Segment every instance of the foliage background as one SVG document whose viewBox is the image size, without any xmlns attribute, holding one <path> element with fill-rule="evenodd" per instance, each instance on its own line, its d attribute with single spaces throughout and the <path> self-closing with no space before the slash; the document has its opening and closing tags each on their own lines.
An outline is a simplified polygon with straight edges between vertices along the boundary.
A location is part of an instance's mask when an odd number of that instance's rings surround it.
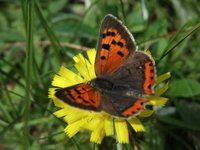
<svg viewBox="0 0 200 150">
<path fill-rule="evenodd" d="M 106 14 L 110 13 L 121 19 L 133 34 L 140 49 L 149 48 L 156 59 L 160 58 L 164 52 L 175 45 L 190 32 L 200 21 L 200 9 L 198 0 L 165 0 L 161 1 L 155 0 L 137 0 L 133 1 L 123 0 L 59 0 L 55 1 L 51 0 L 32 1 L 24 0 L 5 0 L 0 2 L 0 113 L 0 149 L 83 149 L 116 149 L 116 141 L 112 138 L 106 138 L 102 145 L 95 145 L 89 142 L 89 133 L 85 132 L 79 133 L 72 139 L 68 139 L 62 131 L 66 125 L 63 121 L 56 118 L 52 114 L 56 109 L 47 97 L 52 77 L 58 70 L 61 64 L 69 66 L 72 64 L 72 56 L 82 50 L 95 47 L 98 36 L 99 25 L 102 19 Z M 183 150 L 200 150 L 200 82 L 200 68 L 199 64 L 200 56 L 200 37 L 199 30 L 197 30 L 157 64 L 158 74 L 164 73 L 169 71 L 173 74 L 170 83 L 170 88 L 166 95 L 170 100 L 166 107 L 160 110 L 149 119 L 144 120 L 146 131 L 145 133 L 134 134 L 135 142 L 138 148 L 149 150 L 166 150 L 170 149 Z M 125 145 L 123 149 L 131 149 L 131 145 Z"/>
</svg>

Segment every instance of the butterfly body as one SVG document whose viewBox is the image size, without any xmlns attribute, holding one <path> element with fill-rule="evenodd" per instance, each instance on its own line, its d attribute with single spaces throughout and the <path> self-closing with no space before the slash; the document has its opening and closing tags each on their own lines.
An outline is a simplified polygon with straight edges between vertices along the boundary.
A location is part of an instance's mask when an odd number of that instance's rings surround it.
<svg viewBox="0 0 200 150">
<path fill-rule="evenodd" d="M 156 71 L 154 62 L 151 57 L 147 54 L 141 51 L 136 51 L 136 45 L 134 39 L 125 26 L 123 26 L 121 22 L 111 15 L 107 15 L 104 19 L 101 26 L 100 32 L 100 36 L 97 47 L 97 53 L 95 62 L 95 66 L 96 78 L 88 82 L 57 90 L 55 96 L 70 105 L 76 107 L 83 109 L 95 111 L 103 111 L 115 117 L 119 117 L 128 118 L 139 113 L 140 111 L 144 109 L 144 105 L 146 101 L 145 96 L 153 94 L 153 86 L 155 82 L 155 78 Z"/>
</svg>

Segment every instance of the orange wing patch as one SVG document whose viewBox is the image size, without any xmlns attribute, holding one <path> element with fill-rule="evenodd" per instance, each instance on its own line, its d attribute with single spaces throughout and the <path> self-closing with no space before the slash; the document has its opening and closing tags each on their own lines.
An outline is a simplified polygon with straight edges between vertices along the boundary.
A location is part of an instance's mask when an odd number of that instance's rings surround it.
<svg viewBox="0 0 200 150">
<path fill-rule="evenodd" d="M 139 111 L 144 109 L 144 104 L 146 101 L 142 99 L 137 100 L 130 108 L 129 108 L 122 113 L 122 116 L 125 117 L 129 117 L 139 112 Z"/>
<path fill-rule="evenodd" d="M 153 93 L 152 86 L 154 85 L 155 81 L 155 70 L 154 66 L 152 62 L 149 62 L 145 63 L 145 79 L 144 86 L 144 90 L 146 94 L 151 94 Z"/>
<path fill-rule="evenodd" d="M 92 88 L 92 87 L 87 84 L 80 84 L 73 87 L 66 88 L 60 89 L 57 90 L 55 94 L 56 97 L 70 105 L 80 108 L 82 108 L 88 110 L 93 110 L 98 111 L 100 106 L 100 93 Z"/>
<path fill-rule="evenodd" d="M 109 29 L 103 31 L 102 35 L 102 39 L 100 45 L 101 45 L 100 58 L 97 63 L 97 69 L 100 73 L 101 74 L 111 74 L 117 70 L 124 61 L 128 55 L 129 53 L 129 51 L 127 47 L 126 48 L 126 43 L 125 39 L 123 39 L 121 35 L 117 30 L 113 28 L 109 28 Z"/>
</svg>

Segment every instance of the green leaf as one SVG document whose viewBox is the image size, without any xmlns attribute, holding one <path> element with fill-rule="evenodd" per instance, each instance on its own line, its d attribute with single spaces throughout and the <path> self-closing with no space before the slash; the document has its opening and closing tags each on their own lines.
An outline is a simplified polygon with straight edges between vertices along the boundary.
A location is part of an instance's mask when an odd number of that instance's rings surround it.
<svg viewBox="0 0 200 150">
<path fill-rule="evenodd" d="M 183 101 L 176 103 L 176 105 L 177 109 L 180 114 L 182 119 L 183 119 L 185 123 L 183 124 L 190 124 L 190 126 L 194 126 L 192 127 L 196 128 L 200 127 L 200 121 L 199 117 L 200 111 L 200 106 L 199 104 L 194 102 L 192 104 L 191 102 L 189 103 L 185 101 Z"/>
<path fill-rule="evenodd" d="M 188 97 L 195 96 L 200 94 L 200 86 L 199 82 L 195 81 L 197 80 L 189 79 L 178 79 L 180 80 L 176 80 L 171 83 L 170 84 L 169 90 L 168 93 L 170 96 L 177 97 L 179 96 L 184 97 Z"/>
</svg>

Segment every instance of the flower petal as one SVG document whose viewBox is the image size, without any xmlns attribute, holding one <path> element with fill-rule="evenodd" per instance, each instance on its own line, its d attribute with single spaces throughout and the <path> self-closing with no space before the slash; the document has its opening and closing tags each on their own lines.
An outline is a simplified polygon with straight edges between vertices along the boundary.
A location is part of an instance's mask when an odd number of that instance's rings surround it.
<svg viewBox="0 0 200 150">
<path fill-rule="evenodd" d="M 156 84 L 157 85 L 162 82 L 170 78 L 171 77 L 171 73 L 169 72 L 166 73 L 161 75 L 157 77 Z"/>
<path fill-rule="evenodd" d="M 135 131 L 138 132 L 145 131 L 144 127 L 140 121 L 140 120 L 135 117 L 133 118 L 132 118 L 129 120 L 128 121 Z"/>
<path fill-rule="evenodd" d="M 127 124 L 125 120 L 121 120 L 115 119 L 114 123 L 115 121 L 115 129 L 117 137 L 118 142 L 121 143 L 129 143 L 129 138 Z"/>
<path fill-rule="evenodd" d="M 149 104 L 157 106 L 164 106 L 168 100 L 168 99 L 164 97 L 150 96 L 148 97 L 149 101 Z"/>
<path fill-rule="evenodd" d="M 90 139 L 90 141 L 95 143 L 100 144 L 102 141 L 105 135 L 105 131 L 102 124 L 100 123 L 97 129 L 92 132 Z"/>
<path fill-rule="evenodd" d="M 64 131 L 70 138 L 74 136 L 76 133 L 80 131 L 82 126 L 86 123 L 87 123 L 87 120 L 86 119 L 82 119 L 73 123 L 69 124 L 68 125 L 64 130 Z"/>
<path fill-rule="evenodd" d="M 155 95 L 158 96 L 159 96 L 163 94 L 168 90 L 169 83 L 168 81 L 165 85 L 164 83 L 164 86 L 155 90 Z"/>
<path fill-rule="evenodd" d="M 81 110 L 76 110 L 76 108 L 72 108 L 71 110 L 68 110 L 68 112 L 66 116 L 64 118 L 65 121 L 70 124 L 71 123 L 75 122 L 84 118 L 87 116 L 87 113 L 84 113 L 84 109 L 83 111 Z"/>
<path fill-rule="evenodd" d="M 141 117 L 147 117 L 151 116 L 154 112 L 154 110 L 150 110 L 144 109 L 146 110 L 141 111 L 139 115 Z"/>
<path fill-rule="evenodd" d="M 65 103 L 62 101 L 56 98 L 55 98 L 53 99 L 52 99 L 54 103 L 54 105 L 58 107 L 63 108 L 67 107 L 66 103 Z"/>
<path fill-rule="evenodd" d="M 91 64 L 94 64 L 95 62 L 96 54 L 96 50 L 95 49 L 91 49 L 86 52 L 88 57 Z"/>
<path fill-rule="evenodd" d="M 99 129 L 99 124 L 104 124 L 104 118 L 99 116 L 98 114 L 91 112 L 91 114 L 88 114 L 88 123 L 84 126 L 83 127 L 84 129 L 91 130 L 92 131 L 97 129 L 98 127 Z"/>
<path fill-rule="evenodd" d="M 73 85 L 77 84 L 82 82 L 84 80 L 81 78 L 82 77 L 76 74 L 70 70 L 66 68 L 63 66 L 61 66 L 59 72 L 58 73 L 61 77 L 65 78 L 68 82 L 72 82 Z"/>
<path fill-rule="evenodd" d="M 49 88 L 48 93 L 48 98 L 54 99 L 55 97 L 55 90 L 58 88 Z"/>
<path fill-rule="evenodd" d="M 113 129 L 114 125 L 113 127 L 114 120 L 110 118 L 108 119 L 106 119 L 104 124 L 105 132 L 106 136 L 109 136 L 114 134 L 114 127 Z"/>
<path fill-rule="evenodd" d="M 55 112 L 54 113 L 55 116 L 59 118 L 66 116 L 67 113 L 68 115 L 68 110 L 64 109 L 61 109 Z"/>
<path fill-rule="evenodd" d="M 80 83 L 80 82 L 68 79 L 58 75 L 55 75 L 52 82 L 52 85 L 58 87 L 63 88 L 67 87 Z M 81 77 L 77 77 L 79 76 L 77 75 L 73 77 L 75 79 L 76 77 L 76 79 Z M 83 81 L 81 78 L 81 82 Z"/>
</svg>

